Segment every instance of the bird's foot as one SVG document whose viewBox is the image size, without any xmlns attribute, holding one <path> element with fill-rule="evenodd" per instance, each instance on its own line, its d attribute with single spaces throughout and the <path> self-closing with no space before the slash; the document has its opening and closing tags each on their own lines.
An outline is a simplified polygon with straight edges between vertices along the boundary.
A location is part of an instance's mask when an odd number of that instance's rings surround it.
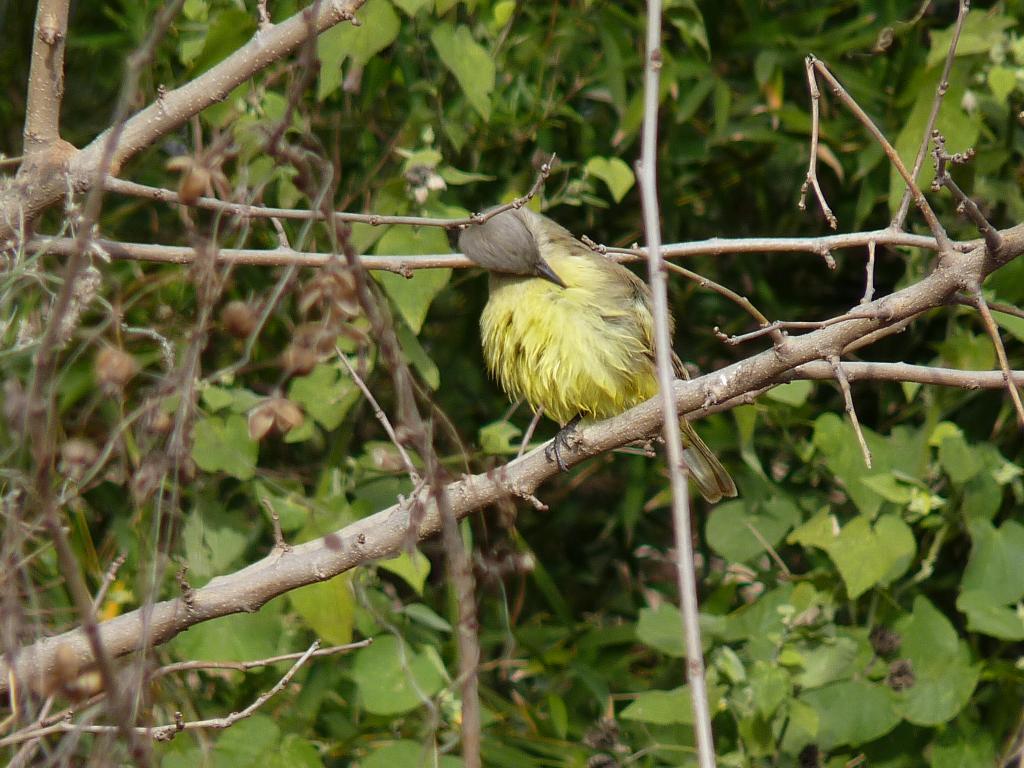
<svg viewBox="0 0 1024 768">
<path fill-rule="evenodd" d="M 561 428 L 552 441 L 545 449 L 545 455 L 548 461 L 554 461 L 557 465 L 560 471 L 566 472 L 569 468 L 562 456 L 562 450 L 573 450 L 577 442 L 575 438 L 576 429 L 581 417 L 577 416 L 567 424 Z"/>
</svg>

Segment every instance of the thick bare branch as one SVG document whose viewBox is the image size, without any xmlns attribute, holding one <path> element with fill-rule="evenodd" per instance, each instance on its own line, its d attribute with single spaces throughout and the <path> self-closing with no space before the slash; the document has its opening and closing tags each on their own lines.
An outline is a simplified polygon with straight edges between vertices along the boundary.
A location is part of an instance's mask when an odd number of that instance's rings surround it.
<svg viewBox="0 0 1024 768">
<path fill-rule="evenodd" d="M 29 157 L 54 145 L 60 139 L 59 128 L 60 109 L 64 86 L 64 54 L 67 32 L 69 0 L 40 0 L 37 7 L 27 96 L 26 115 L 24 127 L 24 153 Z"/>
</svg>

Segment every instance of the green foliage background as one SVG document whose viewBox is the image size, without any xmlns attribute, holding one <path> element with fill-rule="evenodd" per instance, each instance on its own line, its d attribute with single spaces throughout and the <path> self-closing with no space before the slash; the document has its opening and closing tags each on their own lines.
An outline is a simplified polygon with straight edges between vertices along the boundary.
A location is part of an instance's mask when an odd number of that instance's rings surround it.
<svg viewBox="0 0 1024 768">
<path fill-rule="evenodd" d="M 1021 719 L 1024 562 L 1020 436 L 1004 393 L 890 384 L 855 384 L 856 403 L 876 463 L 867 470 L 834 386 L 796 382 L 698 427 L 738 480 L 739 499 L 695 510 L 702 618 L 721 766 L 808 766 L 816 745 L 823 765 L 840 766 L 862 753 L 870 766 L 992 766 Z M 222 169 L 228 183 L 273 206 L 309 207 L 292 171 L 260 151 L 265 126 L 286 117 L 289 140 L 316 141 L 339 175 L 338 209 L 459 216 L 526 192 L 550 151 L 560 160 L 537 203 L 574 231 L 617 246 L 641 240 L 639 203 L 630 168 L 638 153 L 644 8 L 640 3 L 368 0 L 359 27 L 340 26 L 320 37 L 320 72 L 301 72 L 291 60 L 254 79 L 200 117 L 206 144 L 225 136 L 235 148 Z M 667 484 L 661 459 L 610 454 L 540 489 L 549 512 L 490 510 L 463 528 L 477 554 L 485 763 L 493 767 L 606 765 L 695 765 L 671 566 Z M 804 56 L 822 58 L 909 159 L 915 153 L 949 39 L 956 3 L 901 0 L 810 2 L 666 2 L 659 178 L 665 240 L 825 234 L 824 220 L 795 206 L 806 168 L 810 123 Z M 290 541 L 304 541 L 383 508 L 410 489 L 390 445 L 342 367 L 329 358 L 305 375 L 288 375 L 280 360 L 302 321 L 300 297 L 314 276 L 304 272 L 271 315 L 248 364 L 229 377 L 204 382 L 192 439 L 196 478 L 181 485 L 181 511 L 169 513 L 132 485 L 160 440 L 135 424 L 68 510 L 76 551 L 93 585 L 119 550 L 130 553 L 104 615 L 134 608 L 144 594 L 152 543 L 160 524 L 174 528 L 170 555 L 187 564 L 193 587 L 264 555 L 272 543 L 268 499 Z M 350 656 L 313 661 L 259 713 L 226 731 L 183 735 L 159 747 L 164 766 L 454 766 L 460 712 L 454 679 L 454 604 L 435 542 L 409 555 L 277 599 L 259 611 L 197 626 L 157 652 L 162 659 L 252 659 L 301 648 L 316 635 L 333 644 L 373 636 L 375 644 Z M 487 291 L 479 274 L 438 271 L 377 278 L 392 303 L 403 349 L 438 412 L 438 449 L 452 474 L 500 465 L 514 453 L 530 414 L 514 412 L 482 371 L 475 323 Z M 161 349 L 151 339 L 124 333 L 112 318 L 158 331 L 181 354 L 199 306 L 191 272 L 181 267 L 102 263 L 103 292 L 67 351 L 59 386 L 63 438 L 105 443 L 126 414 L 150 397 L 166 397 Z M 953 151 L 975 146 L 978 158 L 957 176 L 998 226 L 1020 223 L 1024 57 L 1019 1 L 972 9 L 938 124 Z M 148 31 L 157 2 L 108 0 L 74 4 L 68 43 L 65 137 L 80 147 L 107 124 L 126 56 Z M 744 293 L 772 319 L 821 319 L 849 310 L 863 295 L 865 252 L 846 251 L 833 272 L 811 254 L 748 254 L 697 259 L 687 265 Z M 886 227 L 902 190 L 880 150 L 826 92 L 823 97 L 821 178 L 842 230 Z M 246 41 L 255 29 L 254 3 L 188 0 L 144 83 L 147 99 L 202 72 Z M 866 358 L 991 370 L 995 356 L 975 313 L 955 307 L 921 317 L 907 332 L 861 352 Z M 240 710 L 281 675 L 271 670 L 163 678 L 153 693 L 156 723 Z M 750 318 L 714 294 L 680 281 L 672 285 L 680 354 L 706 371 L 751 351 L 718 343 L 710 329 L 750 331 Z M 18 153 L 33 8 L 0 2 L 1 150 Z M 26 270 L 0 273 L 4 331 L 3 378 L 26 383 L 34 347 L 16 342 L 18 324 L 43 309 L 52 285 Z M 188 244 L 180 219 L 171 208 L 109 195 L 101 231 L 114 239 Z M 448 252 L 443 231 L 354 226 L 354 242 L 368 254 Z M 275 390 L 303 409 L 306 423 L 283 436 L 251 440 L 244 415 Z M 179 183 L 165 161 L 196 150 L 193 131 L 184 129 L 125 168 L 124 176 L 168 188 Z M 47 549 L 32 563 L 33 605 L 47 609 L 49 632 L 74 621 Z M 96 387 L 94 357 L 104 343 L 123 348 L 143 367 L 120 398 L 108 398 Z M 887 292 L 928 272 L 932 254 L 902 249 L 879 251 L 875 285 Z M 222 300 L 266 301 L 282 270 L 241 266 L 229 272 Z M 197 215 L 197 227 L 226 245 L 276 246 L 274 230 Z M 372 366 L 369 385 L 388 409 L 390 382 L 356 318 L 344 349 Z M 243 345 L 216 322 L 201 358 L 206 377 L 240 359 Z M 986 284 L 989 297 L 1018 305 L 1024 300 L 1024 262 L 1018 259 Z M 27 459 L 13 426 L 0 426 L 5 492 Z M 942 193 L 932 201 L 955 236 L 976 237 Z M 1024 322 L 997 314 L 1017 368 Z M 286 224 L 292 243 L 328 251 L 326 234 Z M 312 77 L 293 116 L 287 117 L 288 87 L 300 76 Z M 875 651 L 869 635 L 878 626 L 896 632 L 898 647 Z M 269 3 L 276 20 L 300 7 L 288 0 Z M 174 568 L 167 568 L 157 592 L 175 595 Z M 48 257 L 30 265 L 54 273 L 61 261 Z M 56 211 L 42 229 L 62 226 Z"/>
</svg>

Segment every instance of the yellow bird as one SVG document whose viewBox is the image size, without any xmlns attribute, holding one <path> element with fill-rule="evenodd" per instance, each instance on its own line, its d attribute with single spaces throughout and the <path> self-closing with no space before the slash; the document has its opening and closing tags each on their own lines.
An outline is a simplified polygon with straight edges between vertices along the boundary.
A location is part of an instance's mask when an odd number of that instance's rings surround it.
<svg viewBox="0 0 1024 768">
<path fill-rule="evenodd" d="M 525 398 L 534 410 L 541 409 L 563 427 L 553 445 L 554 459 L 566 470 L 558 449 L 581 418 L 598 420 L 614 416 L 654 396 L 658 390 L 653 343 L 652 301 L 648 285 L 626 268 L 595 253 L 551 219 L 523 208 L 501 212 L 482 224 L 470 226 L 460 233 L 459 246 L 466 256 L 489 271 L 490 296 L 480 319 L 484 357 L 490 372 L 512 399 Z M 710 503 L 737 494 L 733 479 L 685 418 L 681 419 L 686 463 L 699 490 Z M 675 358 L 677 376 L 687 377 L 679 359 Z"/>
</svg>

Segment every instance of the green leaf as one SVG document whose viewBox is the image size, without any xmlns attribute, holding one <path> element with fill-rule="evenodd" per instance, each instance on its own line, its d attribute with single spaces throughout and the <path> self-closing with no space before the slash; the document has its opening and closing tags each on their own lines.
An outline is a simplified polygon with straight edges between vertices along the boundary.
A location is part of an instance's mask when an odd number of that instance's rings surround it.
<svg viewBox="0 0 1024 768">
<path fill-rule="evenodd" d="M 989 71 L 988 76 L 988 84 L 991 91 L 998 102 L 1002 105 L 1006 104 L 1009 96 L 1017 88 L 1017 79 L 1016 70 L 1006 67 L 997 65 L 992 67 Z"/>
<path fill-rule="evenodd" d="M 321 101 L 336 90 L 342 83 L 342 66 L 346 58 L 350 58 L 354 66 L 365 66 L 373 56 L 391 44 L 396 38 L 401 27 L 401 19 L 387 0 L 368 0 L 357 15 L 361 23 L 359 27 L 344 22 L 332 27 L 321 34 L 317 39 L 317 51 L 320 62 L 320 68 L 317 98 Z"/>
<path fill-rule="evenodd" d="M 795 678 L 797 685 L 806 690 L 817 688 L 839 680 L 848 679 L 855 668 L 855 661 L 861 651 L 853 637 L 839 636 L 815 645 L 800 649 L 801 667 Z"/>
<path fill-rule="evenodd" d="M 487 181 L 492 181 L 496 178 L 492 175 L 480 173 L 463 171 L 449 166 L 446 166 L 439 169 L 438 173 L 449 186 L 457 186 Z"/>
<path fill-rule="evenodd" d="M 358 687 L 363 707 L 371 714 L 390 716 L 402 714 L 418 708 L 423 704 L 423 697 L 431 697 L 443 687 L 445 681 L 435 663 L 427 654 L 414 652 L 409 646 L 392 635 L 385 635 L 376 639 L 372 645 L 357 652 L 353 665 L 352 676 Z"/>
<path fill-rule="evenodd" d="M 933 726 L 947 722 L 956 716 L 968 701 L 977 684 L 980 668 L 971 664 L 969 648 L 958 636 L 951 623 L 925 597 L 919 596 L 914 601 L 913 614 L 900 621 L 896 627 L 902 636 L 901 654 L 911 662 L 915 680 L 914 684 L 898 693 L 898 708 L 901 715 L 914 725 Z"/>
<path fill-rule="evenodd" d="M 957 600 L 957 608 L 968 616 L 968 629 L 1009 641 L 1024 640 L 1024 614 L 1018 604 L 1024 596 L 1024 526 L 1012 520 L 1007 521 L 997 530 L 985 519 L 974 519 L 969 524 L 972 542 L 972 550 L 961 584 L 961 593 Z"/>
<path fill-rule="evenodd" d="M 430 768 L 462 768 L 463 762 L 460 758 L 448 755 L 439 755 L 436 747 L 431 743 L 426 744 L 410 740 L 400 740 L 388 744 L 376 750 L 358 763 L 363 768 L 396 768 L 404 766 Z"/>
<path fill-rule="evenodd" d="M 552 728 L 559 739 L 565 739 L 568 731 L 569 724 L 567 707 L 563 698 L 553 693 L 548 695 L 547 699 L 549 715 L 551 720 Z"/>
<path fill-rule="evenodd" d="M 802 701 L 794 699 L 789 701 L 787 708 L 788 722 L 781 745 L 782 751 L 788 754 L 798 754 L 804 747 L 817 741 L 820 728 L 820 718 L 816 710 Z"/>
<path fill-rule="evenodd" d="M 245 726 L 237 729 L 233 726 L 220 734 L 213 749 L 213 767 L 218 768 L 247 768 L 265 765 L 266 756 L 278 747 L 281 735 L 279 727 L 273 718 L 265 714 L 257 712 L 251 717 L 239 721 L 234 725 Z"/>
<path fill-rule="evenodd" d="M 289 601 L 305 622 L 318 636 L 328 643 L 338 645 L 345 644 L 352 641 L 355 600 L 351 584 L 353 572 L 346 572 L 325 581 L 310 584 L 288 593 Z"/>
<path fill-rule="evenodd" d="M 392 2 L 410 17 L 416 16 L 419 11 L 427 7 L 431 4 L 431 0 L 392 0 Z"/>
<path fill-rule="evenodd" d="M 426 605 L 422 603 L 411 603 L 403 607 L 402 612 L 411 619 L 425 626 L 440 632 L 450 633 L 453 630 L 451 624 Z"/>
<path fill-rule="evenodd" d="M 688 686 L 682 686 L 670 691 L 648 691 L 638 694 L 635 698 L 620 714 L 621 719 L 643 722 L 658 725 L 680 724 L 691 725 L 693 721 L 693 709 Z"/>
<path fill-rule="evenodd" d="M 1022 318 L 993 310 L 992 312 L 993 318 L 998 325 L 1006 330 L 1019 341 L 1024 341 L 1024 318 Z"/>
<path fill-rule="evenodd" d="M 799 407 L 805 403 L 813 390 L 815 384 L 811 381 L 805 380 L 798 380 L 770 388 L 766 394 L 769 398 L 781 403 L 794 407 Z"/>
<path fill-rule="evenodd" d="M 930 768 L 991 768 L 999 763 L 994 735 L 983 726 L 961 719 L 940 731 L 937 738 L 930 747 Z"/>
<path fill-rule="evenodd" d="M 405 581 L 418 595 L 422 596 L 425 583 L 430 573 L 431 567 L 429 559 L 418 550 L 414 550 L 411 556 L 408 552 L 402 552 L 399 556 L 390 559 L 377 561 L 377 567 L 395 574 Z"/>
<path fill-rule="evenodd" d="M 189 575 L 195 579 L 204 580 L 226 572 L 244 553 L 248 544 L 248 535 L 235 527 L 239 523 L 223 512 L 217 514 L 212 510 L 195 510 L 188 517 L 181 535 L 189 570 Z"/>
<path fill-rule="evenodd" d="M 299 406 L 320 425 L 328 431 L 336 429 L 341 423 L 349 410 L 361 397 L 361 393 L 346 371 L 341 370 L 339 364 L 329 363 L 320 363 L 308 375 L 293 378 L 289 386 L 288 398 Z"/>
<path fill-rule="evenodd" d="M 819 718 L 818 744 L 820 748 L 827 750 L 846 745 L 856 746 L 878 738 L 892 730 L 900 722 L 890 692 L 882 686 L 862 681 L 849 680 L 804 692 L 799 700 L 814 710 Z"/>
<path fill-rule="evenodd" d="M 1016 602 L 1024 597 L 1024 525 L 1014 520 L 1008 520 L 997 530 L 989 521 L 975 520 L 968 524 L 972 542 L 972 550 L 961 583 L 961 589 L 983 591 L 992 596 L 993 602 L 1005 604 Z"/>
<path fill-rule="evenodd" d="M 490 96 L 495 84 L 495 65 L 489 53 L 475 41 L 469 29 L 464 25 L 455 26 L 445 23 L 435 27 L 431 34 L 431 41 L 441 60 L 456 78 L 468 101 L 485 121 L 489 120 L 491 107 Z"/>
<path fill-rule="evenodd" d="M 478 441 L 484 454 L 495 455 L 516 454 L 519 449 L 518 439 L 523 431 L 508 421 L 496 421 L 481 427 L 478 434 Z"/>
<path fill-rule="evenodd" d="M 859 596 L 876 584 L 887 583 L 904 572 L 912 560 L 916 549 L 916 543 L 912 533 L 903 521 L 896 516 L 888 515 L 878 519 L 878 530 L 874 529 L 866 517 L 859 516 L 848 523 L 825 550 L 836 565 L 846 585 L 848 596 L 853 599 Z"/>
<path fill-rule="evenodd" d="M 962 485 L 973 478 L 983 467 L 982 462 L 960 434 L 943 439 L 939 447 L 939 460 L 947 474 L 955 485 Z"/>
<path fill-rule="evenodd" d="M 284 735 L 277 749 L 267 754 L 265 758 L 258 763 L 259 768 L 323 768 L 323 763 L 320 757 L 320 752 L 307 736 L 292 733 Z"/>
<path fill-rule="evenodd" d="M 215 472 L 222 471 L 241 480 L 249 479 L 254 476 L 258 455 L 258 444 L 249 437 L 247 421 L 243 416 L 233 414 L 225 418 L 213 417 L 198 420 L 193 430 L 193 442 L 191 454 L 198 467 L 207 472 Z"/>
<path fill-rule="evenodd" d="M 635 178 L 632 169 L 619 157 L 593 157 L 585 164 L 585 172 L 603 181 L 610 191 L 615 202 L 620 202 L 627 192 L 631 189 L 635 182 Z"/>
<path fill-rule="evenodd" d="M 977 54 L 988 54 L 993 47 L 993 43 L 1001 37 L 1003 32 L 1017 24 L 1016 20 L 1002 14 L 975 9 L 968 12 L 963 24 L 955 55 L 959 57 Z M 945 29 L 932 32 L 930 48 L 926 62 L 928 68 L 934 67 L 944 61 L 948 54 L 955 28 L 954 24 Z"/>
<path fill-rule="evenodd" d="M 450 281 L 451 269 L 415 269 L 409 278 L 391 272 L 377 271 L 373 276 L 381 285 L 409 327 L 417 335 L 421 330 L 431 303 Z M 391 227 L 376 244 L 375 254 L 413 255 L 446 253 L 451 250 L 442 229 L 436 228 L 423 228 L 416 230 L 406 227 Z"/>
<path fill-rule="evenodd" d="M 409 327 L 402 323 L 398 323 L 396 330 L 396 334 L 400 347 L 413 368 L 419 373 L 423 380 L 431 389 L 436 390 L 440 385 L 440 372 L 437 366 L 420 343 L 418 338 Z"/>
<path fill-rule="evenodd" d="M 637 637 L 642 643 L 673 657 L 685 657 L 685 648 L 682 634 L 683 630 L 682 618 L 678 608 L 668 603 L 663 603 L 655 609 L 645 608 L 640 610 L 636 631 Z"/>
<path fill-rule="evenodd" d="M 974 590 L 965 590 L 957 597 L 956 608 L 967 616 L 967 627 L 970 631 L 988 635 L 1002 640 L 1014 642 L 1024 640 L 1024 615 L 1018 605 L 1010 606 L 996 602 L 988 592 Z"/>
<path fill-rule="evenodd" d="M 770 718 L 790 695 L 791 691 L 790 675 L 786 670 L 776 665 L 758 660 L 750 677 L 751 692 L 755 707 L 760 716 L 766 719 Z"/>
<path fill-rule="evenodd" d="M 191 63 L 193 76 L 200 74 L 226 58 L 248 42 L 255 30 L 254 18 L 251 14 L 236 8 L 226 8 L 218 11 L 212 18 L 200 52 Z"/>
<path fill-rule="evenodd" d="M 271 657 L 282 651 L 279 641 L 283 627 L 282 612 L 283 601 L 275 600 L 265 605 L 257 612 L 230 615 L 195 625 L 173 639 L 170 647 L 177 657 L 185 660 L 242 661 Z"/>
<path fill-rule="evenodd" d="M 823 509 L 809 520 L 794 530 L 787 538 L 787 543 L 796 544 L 806 547 L 815 547 L 826 550 L 832 543 L 839 532 L 839 527 L 836 518 Z"/>
<path fill-rule="evenodd" d="M 713 508 L 706 527 L 706 535 L 710 546 L 729 561 L 736 562 L 748 561 L 765 552 L 765 544 L 774 548 L 801 518 L 800 511 L 792 501 L 783 496 L 774 496 L 765 503 L 754 503 L 743 500 L 735 500 L 719 504 Z"/>
</svg>

